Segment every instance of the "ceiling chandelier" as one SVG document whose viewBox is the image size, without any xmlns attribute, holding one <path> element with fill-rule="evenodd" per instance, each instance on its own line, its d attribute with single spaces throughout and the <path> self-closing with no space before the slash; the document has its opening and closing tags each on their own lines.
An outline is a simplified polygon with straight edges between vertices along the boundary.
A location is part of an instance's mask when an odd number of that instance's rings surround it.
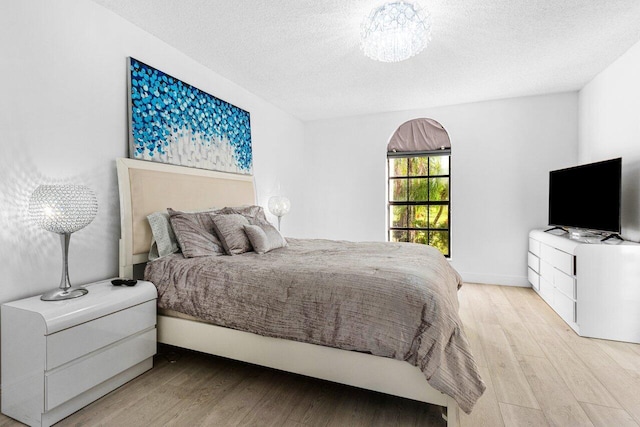
<svg viewBox="0 0 640 427">
<path fill-rule="evenodd" d="M 426 46 L 430 39 L 431 27 L 431 19 L 427 10 L 422 8 L 416 3 L 401 0 L 386 3 L 372 10 L 368 17 L 363 20 L 361 31 L 361 47 L 365 55 L 375 60 L 386 62 L 399 62 L 407 59 L 421 52 Z"/>
</svg>

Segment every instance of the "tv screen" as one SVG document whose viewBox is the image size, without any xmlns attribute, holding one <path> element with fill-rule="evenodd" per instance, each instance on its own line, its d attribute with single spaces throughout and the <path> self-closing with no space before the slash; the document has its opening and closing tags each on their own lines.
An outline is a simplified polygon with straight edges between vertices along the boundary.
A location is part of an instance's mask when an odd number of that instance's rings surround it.
<svg viewBox="0 0 640 427">
<path fill-rule="evenodd" d="M 554 226 L 575 228 L 619 233 L 621 228 L 620 214 L 621 194 L 621 157 L 616 159 L 608 160 L 550 172 L 549 185 L 549 225 Z"/>
</svg>

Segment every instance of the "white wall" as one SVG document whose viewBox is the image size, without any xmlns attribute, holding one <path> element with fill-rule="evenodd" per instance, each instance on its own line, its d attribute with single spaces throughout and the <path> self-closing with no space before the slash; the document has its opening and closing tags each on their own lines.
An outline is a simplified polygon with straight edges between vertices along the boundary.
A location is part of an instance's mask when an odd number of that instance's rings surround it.
<svg viewBox="0 0 640 427">
<path fill-rule="evenodd" d="M 353 240 L 385 240 L 385 190 L 386 146 L 390 137 L 399 125 L 412 118 L 427 117 L 439 121 L 449 132 L 452 142 L 451 220 L 452 224 L 452 264 L 467 281 L 527 286 L 526 271 L 527 236 L 529 229 L 547 225 L 548 187 L 548 174 L 550 170 L 574 165 L 577 160 L 577 92 L 511 99 L 461 105 L 312 122 L 306 124 L 306 153 L 309 197 L 305 200 L 306 236 Z"/>
<path fill-rule="evenodd" d="M 640 241 L 640 41 L 587 84 L 579 93 L 579 163 L 586 163 L 618 157 L 623 157 L 622 205 L 622 236 L 629 240 Z"/>
<path fill-rule="evenodd" d="M 70 250 L 70 277 L 74 284 L 115 276 L 118 271 L 119 206 L 114 158 L 127 156 L 127 125 L 126 56 L 133 56 L 250 112 L 251 116 L 255 174 L 259 201 L 263 206 L 279 184 L 294 206 L 300 205 L 302 165 L 280 154 L 302 152 L 304 128 L 301 122 L 194 61 L 163 42 L 92 2 L 77 0 L 22 0 L 0 2 L 0 79 L 2 86 L 0 98 L 0 133 L 2 153 L 0 157 L 0 256 L 1 273 L 0 302 L 40 293 L 59 284 L 61 256 L 57 235 L 36 228 L 26 217 L 29 194 L 41 183 L 68 182 L 88 185 L 96 191 L 99 203 L 98 216 L 91 225 L 73 235 Z M 296 234 L 305 223 L 294 212 L 283 221 L 283 233 Z"/>
<path fill-rule="evenodd" d="M 278 190 L 292 199 L 292 212 L 281 222 L 285 235 L 360 240 L 385 240 L 385 147 L 390 136 L 403 121 L 426 116 L 440 121 L 450 131 L 453 146 L 452 191 L 452 263 L 468 281 L 525 285 L 526 230 L 546 225 L 548 170 L 621 155 L 625 163 L 623 234 L 629 239 L 640 240 L 640 123 L 638 119 L 640 46 L 636 45 L 577 94 L 567 93 L 313 122 L 304 124 L 222 77 L 99 5 L 81 0 L 27 0 L 0 3 L 0 75 L 3 90 L 0 99 L 1 154 L 0 159 L 0 253 L 3 280 L 0 302 L 39 293 L 59 284 L 60 251 L 56 236 L 34 227 L 25 216 L 28 197 L 37 184 L 49 182 L 85 183 L 97 191 L 100 207 L 96 221 L 72 237 L 70 266 L 72 282 L 80 283 L 117 274 L 117 242 L 119 234 L 119 212 L 114 159 L 127 155 L 126 91 L 126 56 L 133 56 L 251 112 L 255 172 L 259 202 L 262 206 Z M 580 113 L 580 135 L 578 151 L 578 102 Z"/>
</svg>

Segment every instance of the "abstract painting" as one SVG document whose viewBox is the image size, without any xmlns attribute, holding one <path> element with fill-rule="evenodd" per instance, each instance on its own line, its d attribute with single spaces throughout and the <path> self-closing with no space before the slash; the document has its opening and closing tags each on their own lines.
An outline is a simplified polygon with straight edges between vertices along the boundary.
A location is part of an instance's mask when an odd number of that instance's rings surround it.
<svg viewBox="0 0 640 427">
<path fill-rule="evenodd" d="M 129 141 L 131 158 L 172 164 L 204 169 L 245 174 L 252 174 L 252 150 L 250 116 L 248 112 L 139 61 L 129 57 Z"/>
</svg>

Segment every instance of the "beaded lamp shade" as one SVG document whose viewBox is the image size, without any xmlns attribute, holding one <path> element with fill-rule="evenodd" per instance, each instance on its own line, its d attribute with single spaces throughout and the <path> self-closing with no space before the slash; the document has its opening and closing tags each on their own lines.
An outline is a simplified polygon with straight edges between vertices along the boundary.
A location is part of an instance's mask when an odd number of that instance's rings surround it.
<svg viewBox="0 0 640 427">
<path fill-rule="evenodd" d="M 287 197 L 281 196 L 274 196 L 269 199 L 268 204 L 268 208 L 270 212 L 278 218 L 278 229 L 280 230 L 281 217 L 287 214 L 290 210 L 291 205 L 290 201 Z"/>
<path fill-rule="evenodd" d="M 92 222 L 96 215 L 98 206 L 96 196 L 88 187 L 81 185 L 40 185 L 32 194 L 29 205 L 30 218 L 39 226 L 45 230 L 60 234 L 75 232 L 85 227 Z"/>
</svg>

